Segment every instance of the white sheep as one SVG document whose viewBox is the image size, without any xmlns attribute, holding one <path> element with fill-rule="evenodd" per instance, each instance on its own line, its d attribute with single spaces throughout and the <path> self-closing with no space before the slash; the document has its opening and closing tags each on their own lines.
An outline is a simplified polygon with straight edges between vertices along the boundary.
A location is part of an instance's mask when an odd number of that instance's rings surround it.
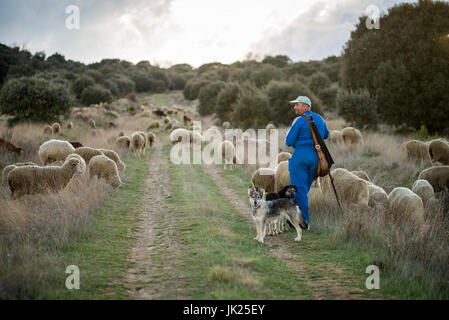
<svg viewBox="0 0 449 320">
<path fill-rule="evenodd" d="M 169 138 L 170 143 L 174 145 L 175 144 L 179 142 L 188 143 L 190 143 L 190 137 L 189 133 L 186 129 L 182 128 L 177 128 L 170 133 Z"/>
<path fill-rule="evenodd" d="M 369 181 L 366 181 L 367 185 L 368 185 L 369 197 L 368 205 L 372 208 L 376 209 L 380 209 L 382 212 L 387 208 L 388 196 L 384 189 L 374 184 Z"/>
<path fill-rule="evenodd" d="M 354 208 L 369 209 L 369 187 L 365 180 L 360 178 L 346 169 L 342 168 L 336 168 L 330 172 L 334 179 L 334 184 L 341 204 Z M 322 179 L 321 189 L 324 195 L 335 198 L 334 192 L 328 175 Z"/>
<path fill-rule="evenodd" d="M 393 218 L 394 222 L 403 223 L 411 222 L 413 223 L 422 224 L 424 220 L 424 208 L 423 203 L 420 197 L 414 192 L 407 188 L 401 187 L 397 187 L 392 190 L 388 197 L 387 208 L 387 212 L 389 217 Z"/>
<path fill-rule="evenodd" d="M 56 134 L 56 133 L 60 133 L 61 129 L 61 125 L 57 122 L 56 122 L 52 124 L 53 133 Z"/>
<path fill-rule="evenodd" d="M 43 143 L 40 147 L 38 153 L 42 164 L 44 165 L 60 160 L 65 160 L 69 154 L 74 153 L 75 149 L 68 141 L 52 139 Z"/>
<path fill-rule="evenodd" d="M 112 187 L 117 188 L 122 184 L 122 182 L 119 176 L 117 166 L 115 162 L 106 156 L 102 155 L 98 155 L 93 157 L 89 163 L 89 175 L 91 178 L 95 176 L 99 179 L 105 179 L 107 184 L 111 185 Z"/>
<path fill-rule="evenodd" d="M 288 152 L 280 152 L 276 157 L 276 164 L 279 164 L 280 162 L 289 160 L 291 158 L 292 154 Z"/>
<path fill-rule="evenodd" d="M 101 151 L 105 156 L 106 156 L 115 162 L 119 171 L 121 171 L 125 170 L 126 167 L 125 163 L 122 162 L 119 156 L 115 151 L 107 149 L 103 149 L 101 148 L 97 150 Z"/>
<path fill-rule="evenodd" d="M 17 163 L 5 166 L 2 172 L 2 184 L 3 186 L 7 186 L 8 182 L 7 181 L 7 177 L 9 173 L 10 172 L 14 169 L 21 166 L 36 166 L 38 165 L 32 162 L 24 162 L 22 163 Z"/>
<path fill-rule="evenodd" d="M 84 169 L 79 159 L 73 158 L 69 158 L 64 162 L 63 166 L 49 166 L 45 167 L 33 166 L 24 166 L 13 169 L 9 174 L 7 179 L 12 198 L 16 199 L 26 194 L 34 194 L 52 192 L 57 192 L 65 188 L 76 174 L 80 174 L 84 173 Z"/>
<path fill-rule="evenodd" d="M 83 158 L 87 165 L 90 161 L 92 157 L 99 155 L 103 155 L 103 153 L 99 150 L 94 148 L 88 147 L 79 147 L 81 148 L 76 148 L 74 152 L 72 152 L 79 155 Z"/>
<path fill-rule="evenodd" d="M 435 139 L 430 142 L 428 147 L 429 155 L 431 159 L 432 163 L 439 162 L 443 165 L 449 165 L 449 144 L 446 140 L 439 138 L 441 139 Z"/>
<path fill-rule="evenodd" d="M 142 154 L 144 146 L 145 146 L 145 140 L 140 133 L 135 132 L 131 135 L 130 144 L 130 148 L 132 152 L 136 155 L 140 156 Z"/>
<path fill-rule="evenodd" d="M 434 192 L 438 192 L 444 190 L 449 192 L 449 166 L 434 166 L 424 170 L 419 174 L 418 179 L 424 179 L 428 181 L 432 185 Z"/>
<path fill-rule="evenodd" d="M 435 203 L 436 201 L 434 190 L 431 184 L 426 180 L 422 179 L 417 179 L 414 183 L 412 187 L 412 191 L 418 195 L 422 199 L 424 207 L 431 203 Z"/>
<path fill-rule="evenodd" d="M 232 164 L 234 164 L 236 159 L 235 152 L 235 148 L 232 142 L 227 140 L 223 141 L 220 146 L 221 154 L 224 166 L 224 170 L 226 170 L 226 165 L 230 165 L 232 171 Z"/>
<path fill-rule="evenodd" d="M 342 143 L 343 141 L 342 132 L 339 130 L 331 130 L 329 134 L 329 138 L 330 142 L 337 144 Z"/>
<path fill-rule="evenodd" d="M 115 141 L 115 147 L 116 145 L 117 149 L 124 150 L 128 150 L 130 149 L 131 141 L 130 137 L 126 136 L 119 136 Z"/>
<path fill-rule="evenodd" d="M 290 185 L 290 177 L 288 165 L 289 161 L 282 161 L 275 167 L 274 171 L 275 183 L 274 188 L 274 192 L 278 192 L 284 187 L 287 185 Z"/>
<path fill-rule="evenodd" d="M 415 140 L 405 141 L 401 146 L 401 150 L 403 155 L 404 156 L 408 159 L 415 159 L 423 161 L 430 161 L 429 150 L 429 144 L 421 141 Z"/>
<path fill-rule="evenodd" d="M 50 137 L 53 133 L 53 129 L 50 125 L 46 125 L 44 128 L 44 134 L 46 135 L 50 135 Z"/>
<path fill-rule="evenodd" d="M 147 137 L 149 145 L 148 147 L 151 148 L 155 142 L 156 141 L 156 137 L 154 133 L 152 132 L 147 132 Z"/>
<path fill-rule="evenodd" d="M 368 174 L 364 171 L 362 170 L 358 170 L 360 171 L 350 171 L 354 174 L 360 178 L 369 182 L 371 182 L 371 179 L 370 179 Z"/>
<path fill-rule="evenodd" d="M 258 190 L 264 189 L 267 192 L 274 192 L 275 188 L 275 172 L 273 169 L 269 168 L 258 168 L 252 175 L 251 180 L 254 187 Z"/>
<path fill-rule="evenodd" d="M 352 127 L 346 127 L 341 131 L 341 135 L 343 140 L 346 144 L 354 144 L 363 143 L 363 140 L 361 132 L 357 129 Z"/>
</svg>

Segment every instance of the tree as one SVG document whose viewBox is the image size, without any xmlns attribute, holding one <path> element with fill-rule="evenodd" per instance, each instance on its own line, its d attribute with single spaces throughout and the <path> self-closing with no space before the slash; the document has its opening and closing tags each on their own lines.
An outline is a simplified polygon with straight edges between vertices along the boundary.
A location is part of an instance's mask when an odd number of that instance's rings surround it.
<svg viewBox="0 0 449 320">
<path fill-rule="evenodd" d="M 225 82 L 221 81 L 210 82 L 208 85 L 202 87 L 200 90 L 198 98 L 199 98 L 199 102 L 198 111 L 200 115 L 207 115 L 211 114 L 215 112 L 215 107 L 218 95 L 221 90 L 225 87 Z"/>
<path fill-rule="evenodd" d="M 81 100 L 84 104 L 88 105 L 93 104 L 97 104 L 101 102 L 106 102 L 108 103 L 112 102 L 112 93 L 107 89 L 99 85 L 94 85 L 88 87 L 84 89 L 81 96 Z"/>
<path fill-rule="evenodd" d="M 348 122 L 357 127 L 362 128 L 376 128 L 378 120 L 377 108 L 375 102 L 370 95 L 369 91 L 366 89 L 359 89 L 355 91 L 350 90 L 340 89 L 337 95 L 336 102 L 339 115 Z"/>
<path fill-rule="evenodd" d="M 366 16 L 359 18 L 359 22 L 346 45 L 344 50 L 343 61 L 343 85 L 351 89 L 366 88 L 375 99 L 382 121 L 399 126 L 404 124 L 418 129 L 423 124 L 432 132 L 444 130 L 449 122 L 449 93 L 447 89 L 449 82 L 449 3 L 439 1 L 419 0 L 417 4 L 403 3 L 390 8 L 387 14 L 380 18 L 380 30 L 368 30 L 365 25 Z"/>
<path fill-rule="evenodd" d="M 70 95 L 66 88 L 61 85 L 55 84 L 50 81 L 41 78 L 31 77 L 23 77 L 9 80 L 3 87 L 0 92 L 0 113 L 12 116 L 8 123 L 12 124 L 21 121 L 41 121 L 50 122 L 56 120 L 58 115 L 63 114 L 69 110 L 70 104 Z"/>
</svg>

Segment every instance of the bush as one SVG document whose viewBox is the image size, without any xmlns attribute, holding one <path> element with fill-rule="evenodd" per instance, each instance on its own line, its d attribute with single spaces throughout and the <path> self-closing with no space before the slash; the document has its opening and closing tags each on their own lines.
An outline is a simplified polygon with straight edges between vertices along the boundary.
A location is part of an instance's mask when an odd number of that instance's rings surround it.
<svg viewBox="0 0 449 320">
<path fill-rule="evenodd" d="M 290 125 L 293 119 L 297 116 L 292 106 L 289 101 L 293 100 L 300 95 L 308 96 L 312 102 L 312 110 L 317 113 L 322 113 L 322 103 L 320 99 L 314 95 L 308 87 L 301 83 L 297 82 L 273 81 L 266 87 L 266 91 L 271 108 L 271 117 L 270 121 L 277 125 Z"/>
<path fill-rule="evenodd" d="M 152 79 L 147 75 L 143 73 L 138 73 L 132 76 L 132 78 L 135 84 L 135 91 L 138 92 L 149 92 L 152 88 Z"/>
<path fill-rule="evenodd" d="M 187 78 L 184 76 L 176 73 L 172 73 L 171 75 L 170 73 L 170 87 L 168 87 L 172 90 L 183 90 L 187 82 Z"/>
<path fill-rule="evenodd" d="M 199 92 L 202 87 L 207 85 L 212 82 L 209 80 L 199 80 L 191 79 L 186 85 L 183 92 L 184 98 L 187 100 L 194 100 L 198 98 Z"/>
<path fill-rule="evenodd" d="M 96 70 L 89 70 L 87 71 L 86 71 L 85 75 L 90 77 L 96 81 L 94 82 L 101 83 L 103 81 L 104 75 L 100 72 Z"/>
<path fill-rule="evenodd" d="M 270 121 L 270 105 L 267 96 L 261 91 L 254 88 L 244 88 L 241 93 L 237 101 L 233 106 L 233 110 L 231 114 L 231 120 L 234 126 L 245 130 L 249 128 L 265 128 L 266 124 Z"/>
<path fill-rule="evenodd" d="M 320 95 L 320 92 L 324 89 L 330 87 L 331 83 L 329 79 L 325 74 L 321 72 L 317 72 L 312 75 L 309 81 L 309 87 L 316 95 Z"/>
<path fill-rule="evenodd" d="M 221 90 L 225 87 L 225 83 L 221 81 L 217 81 L 208 84 L 200 89 L 199 98 L 199 102 L 198 111 L 200 115 L 206 115 L 211 114 L 215 112 L 215 107 L 218 95 Z"/>
<path fill-rule="evenodd" d="M 135 83 L 130 79 L 128 77 L 121 74 L 115 74 L 109 79 L 112 81 L 117 85 L 119 92 L 120 96 L 124 96 L 129 93 L 134 91 L 135 87 Z"/>
<path fill-rule="evenodd" d="M 361 89 L 354 91 L 350 90 L 340 89 L 337 95 L 336 102 L 338 114 L 348 122 L 357 127 L 362 128 L 368 127 L 369 128 L 376 128 L 378 121 L 378 117 L 376 104 L 366 89 Z"/>
<path fill-rule="evenodd" d="M 277 68 L 271 65 L 267 65 L 251 73 L 250 78 L 251 81 L 259 88 L 261 88 L 265 86 L 272 80 L 280 80 L 282 77 L 282 71 L 281 71 Z"/>
<path fill-rule="evenodd" d="M 331 86 L 320 91 L 320 92 L 319 96 L 323 103 L 327 108 L 329 110 L 334 110 L 336 107 L 336 98 L 338 91 L 338 87 L 337 85 L 333 85 Z"/>
<path fill-rule="evenodd" d="M 72 90 L 75 94 L 78 99 L 80 99 L 83 91 L 86 88 L 95 84 L 95 80 L 88 76 L 84 75 L 82 76 L 81 76 L 74 82 L 72 86 Z"/>
<path fill-rule="evenodd" d="M 12 116 L 10 124 L 25 120 L 50 122 L 56 120 L 58 116 L 68 111 L 71 103 L 70 95 L 66 88 L 60 85 L 56 84 L 44 79 L 32 77 L 22 77 L 17 79 L 12 79 L 3 86 L 0 92 L 0 113 Z"/>
<path fill-rule="evenodd" d="M 110 90 L 113 95 L 117 97 L 118 97 L 120 92 L 119 91 L 117 84 L 117 83 L 112 80 L 108 79 L 103 84 L 104 87 Z"/>
<path fill-rule="evenodd" d="M 84 89 L 81 96 L 81 100 L 84 104 L 88 105 L 93 104 L 97 104 L 101 102 L 105 102 L 109 103 L 112 102 L 113 97 L 111 91 L 99 85 L 93 85 L 95 86 L 91 86 Z"/>
<path fill-rule="evenodd" d="M 218 95 L 215 110 L 215 112 L 222 122 L 230 120 L 230 114 L 233 112 L 232 105 L 238 100 L 240 92 L 240 86 L 236 83 L 231 83 L 226 85 L 226 87 L 221 90 Z"/>
</svg>

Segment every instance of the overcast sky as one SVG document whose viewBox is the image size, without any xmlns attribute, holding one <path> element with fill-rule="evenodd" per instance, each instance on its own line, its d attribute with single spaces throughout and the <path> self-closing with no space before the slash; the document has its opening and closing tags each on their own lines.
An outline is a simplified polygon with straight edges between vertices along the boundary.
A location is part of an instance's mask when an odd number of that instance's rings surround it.
<svg viewBox="0 0 449 320">
<path fill-rule="evenodd" d="M 380 0 L 183 0 L 0 0 L 0 42 L 7 45 L 23 45 L 32 52 L 45 51 L 47 56 L 57 52 L 63 54 L 66 58 L 87 63 L 97 62 L 104 58 L 120 58 L 136 63 L 142 60 L 148 60 L 162 64 L 188 63 L 196 67 L 204 63 L 217 61 L 228 64 L 241 59 L 250 51 L 259 56 L 285 54 L 295 61 L 317 60 L 332 55 L 339 55 L 343 47 L 360 16 L 366 14 L 366 8 L 370 5 L 376 5 L 381 13 L 397 3 L 416 1 Z M 66 8 L 70 5 L 77 5 L 80 11 L 80 28 L 71 30 L 66 27 Z"/>
</svg>

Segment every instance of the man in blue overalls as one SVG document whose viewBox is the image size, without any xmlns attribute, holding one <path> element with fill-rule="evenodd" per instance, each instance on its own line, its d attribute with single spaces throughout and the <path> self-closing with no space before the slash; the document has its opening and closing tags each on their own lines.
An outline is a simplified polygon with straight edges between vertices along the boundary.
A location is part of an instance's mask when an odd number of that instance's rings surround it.
<svg viewBox="0 0 449 320">
<path fill-rule="evenodd" d="M 312 116 L 314 120 L 319 133 L 324 140 L 330 136 L 325 122 L 321 116 L 311 111 L 311 100 L 305 96 L 300 96 L 296 99 L 289 102 L 290 104 L 294 104 L 294 110 L 299 117 L 295 118 L 289 130 L 286 135 L 286 145 L 294 148 L 292 156 L 289 160 L 290 183 L 298 188 L 295 199 L 301 209 L 303 215 L 310 227 L 308 193 L 315 178 L 318 162 L 318 158 L 310 127 L 306 119 L 302 115 Z"/>
</svg>

